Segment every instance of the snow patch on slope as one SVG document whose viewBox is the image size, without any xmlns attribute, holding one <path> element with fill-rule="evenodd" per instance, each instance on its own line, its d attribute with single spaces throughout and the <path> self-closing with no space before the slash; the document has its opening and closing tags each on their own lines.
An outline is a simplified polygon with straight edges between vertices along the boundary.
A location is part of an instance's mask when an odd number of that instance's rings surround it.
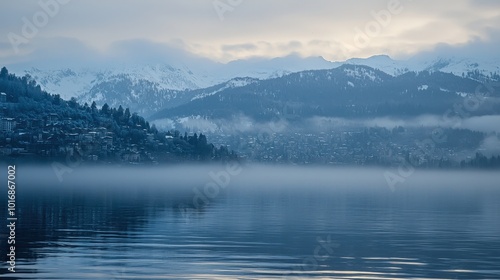
<svg viewBox="0 0 500 280">
<path fill-rule="evenodd" d="M 347 68 L 343 69 L 347 76 L 360 80 L 367 79 L 371 80 L 373 82 L 378 81 L 376 82 L 381 82 L 381 78 L 377 76 L 375 72 L 371 70 L 366 69 L 366 68 L 357 67 L 353 69 Z"/>
<path fill-rule="evenodd" d="M 218 89 L 210 92 L 205 92 L 198 94 L 191 99 L 191 101 L 208 97 L 208 96 L 212 96 L 229 88 L 233 88 L 242 87 L 249 85 L 258 81 L 257 79 L 247 78 L 235 78 L 225 83 L 225 85 Z"/>
</svg>

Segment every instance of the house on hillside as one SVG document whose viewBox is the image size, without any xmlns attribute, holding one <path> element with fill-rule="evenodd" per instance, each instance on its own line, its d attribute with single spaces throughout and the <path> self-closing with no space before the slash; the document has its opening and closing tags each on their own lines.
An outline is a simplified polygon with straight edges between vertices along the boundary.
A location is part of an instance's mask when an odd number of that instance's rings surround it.
<svg viewBox="0 0 500 280">
<path fill-rule="evenodd" d="M 58 121 L 59 119 L 59 118 L 58 114 L 54 113 L 52 113 L 47 116 L 47 122 L 48 124 L 52 124 Z"/>
<path fill-rule="evenodd" d="M 1 130 L 7 132 L 12 132 L 16 127 L 16 120 L 13 118 L 3 118 L 2 120 L 1 118 L 0 126 Z"/>
</svg>

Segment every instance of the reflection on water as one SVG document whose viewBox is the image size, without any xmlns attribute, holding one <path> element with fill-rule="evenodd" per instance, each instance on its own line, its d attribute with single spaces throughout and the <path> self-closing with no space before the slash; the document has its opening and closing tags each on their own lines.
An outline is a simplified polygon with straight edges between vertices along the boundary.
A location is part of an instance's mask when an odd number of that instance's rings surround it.
<svg viewBox="0 0 500 280">
<path fill-rule="evenodd" d="M 1 245 L 2 264 L 0 276 L 7 279 L 312 279 L 500 279 L 500 188 L 497 183 L 500 176 L 492 173 L 420 172 L 393 193 L 385 183 L 382 170 L 356 170 L 285 168 L 246 168 L 225 187 L 199 207 L 195 206 L 196 187 L 200 190 L 211 180 L 209 170 L 219 171 L 222 167 L 193 168 L 184 170 L 165 168 L 143 170 L 139 169 L 78 170 L 63 182 L 53 180 L 49 171 L 19 168 L 17 274 L 6 273 L 6 245 Z"/>
</svg>

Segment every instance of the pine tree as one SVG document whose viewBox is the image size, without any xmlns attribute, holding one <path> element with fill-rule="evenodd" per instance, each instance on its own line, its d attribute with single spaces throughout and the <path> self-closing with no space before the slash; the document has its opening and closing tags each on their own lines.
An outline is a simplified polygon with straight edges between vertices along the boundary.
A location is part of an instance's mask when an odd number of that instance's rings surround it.
<svg viewBox="0 0 500 280">
<path fill-rule="evenodd" d="M 207 140 L 206 136 L 200 133 L 198 144 L 202 146 L 206 146 L 207 144 Z"/>
<path fill-rule="evenodd" d="M 101 111 L 104 115 L 109 115 L 109 105 L 106 103 L 102 106 Z"/>
<path fill-rule="evenodd" d="M 129 108 L 126 108 L 124 114 L 124 123 L 127 123 L 131 116 L 131 114 Z"/>
<path fill-rule="evenodd" d="M 2 69 L 0 71 L 0 78 L 7 78 L 9 73 L 8 74 L 8 69 L 7 71 L 6 67 L 2 67 Z"/>
<path fill-rule="evenodd" d="M 124 113 L 123 107 L 120 105 L 118 109 L 116 111 L 113 117 L 114 117 L 115 121 L 119 122 L 122 117 L 123 117 Z"/>
<path fill-rule="evenodd" d="M 155 124 L 152 124 L 151 127 L 151 133 L 156 134 L 158 134 L 158 131 Z M 168 133 L 170 133 L 169 131 Z"/>
<path fill-rule="evenodd" d="M 60 105 L 62 100 L 61 99 L 59 94 L 57 94 L 53 96 L 53 104 L 57 106 Z"/>
<path fill-rule="evenodd" d="M 70 107 L 75 109 L 78 108 L 78 102 L 76 98 L 74 97 L 73 96 L 70 100 L 69 102 L 68 100 L 68 104 Z"/>
</svg>

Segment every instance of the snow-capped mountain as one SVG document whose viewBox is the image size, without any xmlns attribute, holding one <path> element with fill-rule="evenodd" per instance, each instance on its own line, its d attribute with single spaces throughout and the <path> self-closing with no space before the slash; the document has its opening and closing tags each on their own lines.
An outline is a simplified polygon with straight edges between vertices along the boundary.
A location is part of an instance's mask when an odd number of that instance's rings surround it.
<svg viewBox="0 0 500 280">
<path fill-rule="evenodd" d="M 60 69 L 44 69 L 40 67 L 25 69 L 14 66 L 10 71 L 22 76 L 26 74 L 30 75 L 41 85 L 43 89 L 53 94 L 57 94 L 66 99 L 73 97 L 81 97 L 96 87 L 100 83 L 115 80 L 117 78 L 130 80 L 133 85 L 143 81 L 148 81 L 155 84 L 158 89 L 177 90 L 183 90 L 205 88 L 216 85 L 237 77 L 248 77 L 260 79 L 265 79 L 279 77 L 290 73 L 307 70 L 329 69 L 341 65 L 327 61 L 321 57 L 302 58 L 294 55 L 286 57 L 271 59 L 259 59 L 239 60 L 224 64 L 214 62 L 209 64 L 205 62 L 203 66 L 195 65 L 188 66 L 183 63 L 162 63 L 138 65 L 134 64 L 112 65 L 103 68 L 71 67 Z"/>
<path fill-rule="evenodd" d="M 193 97 L 189 100 L 192 101 L 198 99 L 207 98 L 205 97 L 211 96 L 228 89 L 232 89 L 240 87 L 242 87 L 255 83 L 259 81 L 258 79 L 252 78 L 246 77 L 248 78 L 236 78 L 232 79 L 225 83 L 220 84 L 216 86 L 203 89 L 189 93 L 184 94 L 187 96 L 191 94 Z"/>
<path fill-rule="evenodd" d="M 150 120 L 176 119 L 197 116 L 202 118 L 228 120 L 237 116 L 243 116 L 259 121 L 268 121 L 284 119 L 298 120 L 316 117 L 354 118 L 395 117 L 415 117 L 423 115 L 443 115 L 457 104 L 463 104 L 466 97 L 475 94 L 481 82 L 449 73 L 424 71 L 419 73 L 409 72 L 395 77 L 379 70 L 367 66 L 355 65 L 344 65 L 333 69 L 325 70 L 304 71 L 272 79 L 240 82 L 236 88 L 227 85 L 211 89 L 208 93 L 178 106 L 164 109 L 151 116 Z M 477 109 L 467 113 L 475 116 L 499 114 L 500 110 L 500 103 L 493 100 L 480 104 Z M 498 93 L 493 97 L 498 98 Z"/>
<path fill-rule="evenodd" d="M 404 61 L 393 60 L 393 59 L 386 55 L 379 55 L 366 58 L 353 58 L 344 62 L 347 64 L 368 66 L 386 73 L 393 76 L 397 76 L 414 70 L 409 68 L 408 65 L 405 65 Z"/>
<path fill-rule="evenodd" d="M 239 77 L 249 77 L 261 79 L 277 78 L 292 73 L 309 70 L 322 70 L 335 68 L 342 65 L 344 63 L 326 61 L 323 57 L 311 57 L 305 58 L 295 55 L 288 55 L 290 56 L 270 59 L 257 58 L 244 60 L 238 60 L 227 63 L 220 68 L 220 72 L 225 76 L 230 76 L 235 74 Z"/>
<path fill-rule="evenodd" d="M 107 78 L 105 74 L 99 71 L 85 70 L 76 71 L 69 68 L 65 69 L 58 69 L 42 70 L 38 68 L 25 69 L 20 73 L 16 73 L 16 71 L 11 71 L 19 75 L 23 75 L 28 74 L 46 91 L 53 94 L 59 94 L 64 99 L 68 99 L 79 96 L 91 89 L 93 84 Z"/>
<path fill-rule="evenodd" d="M 487 77 L 493 73 L 500 73 L 500 59 L 483 60 L 478 58 L 473 59 L 469 58 L 453 56 L 428 56 L 417 56 L 407 60 L 395 60 L 385 55 L 379 55 L 364 59 L 355 58 L 348 60 L 344 63 L 358 65 L 363 65 L 378 69 L 391 75 L 396 76 L 409 72 L 418 72 L 425 71 L 451 73 L 459 76 L 466 75 L 471 72 L 476 72 Z"/>
<path fill-rule="evenodd" d="M 41 68 L 19 69 L 14 68 L 12 72 L 22 75 L 29 74 L 47 91 L 53 94 L 58 94 L 65 99 L 75 97 L 81 102 L 90 103 L 94 101 L 99 105 L 106 103 L 113 107 L 123 106 L 147 116 L 152 114 L 161 109 L 177 106 L 183 103 L 213 95 L 229 88 L 242 87 L 252 83 L 257 79 L 263 80 L 277 78 L 304 71 L 333 69 L 347 64 L 368 66 L 386 73 L 395 77 L 410 72 L 417 72 L 424 71 L 452 73 L 458 76 L 472 72 L 481 75 L 487 76 L 493 73 L 500 73 L 500 60 L 492 59 L 485 61 L 479 59 L 463 58 L 456 56 L 438 56 L 426 55 L 417 56 L 408 60 L 396 60 L 384 55 L 375 56 L 363 59 L 356 58 L 340 62 L 330 62 L 321 57 L 315 57 L 303 58 L 296 55 L 291 55 L 286 57 L 270 59 L 258 58 L 234 61 L 226 64 L 195 60 L 186 64 L 178 61 L 172 61 L 172 63 L 160 62 L 153 64 L 127 64 L 119 65 L 115 64 L 104 67 L 85 68 L 45 69 Z M 347 86 L 356 86 L 352 82 Z"/>
<path fill-rule="evenodd" d="M 192 98 L 198 98 L 211 94 L 212 87 L 233 87 L 242 86 L 255 79 L 266 79 L 280 77 L 298 71 L 317 69 L 327 69 L 339 65 L 327 61 L 320 57 L 304 58 L 293 55 L 287 57 L 272 59 L 255 59 L 235 61 L 227 64 L 202 62 L 203 66 L 193 64 L 189 66 L 177 61 L 170 64 L 163 63 L 136 65 L 113 65 L 103 68 L 86 68 L 45 69 L 33 67 L 29 69 L 18 69 L 14 68 L 12 72 L 22 76 L 28 74 L 41 85 L 43 89 L 52 94 L 58 94 L 65 99 L 75 97 L 82 103 L 90 103 L 94 101 L 101 106 L 106 103 L 110 106 L 115 107 L 121 105 L 137 112 L 148 115 L 162 108 L 175 106 Z M 192 96 L 184 93 L 198 89 L 206 89 Z M 239 77 L 246 77 L 248 78 L 235 79 Z"/>
<path fill-rule="evenodd" d="M 133 67 L 110 67 L 106 69 L 90 69 L 86 68 L 76 69 L 69 69 L 42 70 L 38 68 L 25 69 L 23 74 L 29 74 L 47 91 L 54 94 L 59 94 L 62 98 L 68 99 L 72 97 L 83 98 L 90 93 L 98 91 L 101 84 L 120 83 L 126 80 L 132 85 L 137 85 L 146 81 L 154 85 L 155 89 L 184 90 L 211 86 L 215 81 L 209 80 L 203 75 L 197 75 L 187 68 L 177 68 L 164 64 L 158 64 Z M 104 100 L 104 96 L 95 100 L 97 102 Z M 128 90 L 125 87 L 120 90 Z"/>
</svg>

